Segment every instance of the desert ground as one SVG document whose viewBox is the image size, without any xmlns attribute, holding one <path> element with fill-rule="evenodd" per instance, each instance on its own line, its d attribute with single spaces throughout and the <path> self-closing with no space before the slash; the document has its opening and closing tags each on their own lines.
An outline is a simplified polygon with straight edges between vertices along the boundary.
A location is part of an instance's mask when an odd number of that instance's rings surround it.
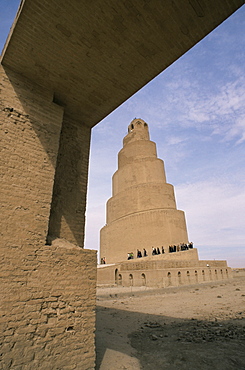
<svg viewBox="0 0 245 370">
<path fill-rule="evenodd" d="M 174 370 L 217 370 L 245 370 L 245 269 L 235 270 L 233 279 L 188 286 L 161 288 L 157 290 L 146 288 L 101 287 L 97 289 L 97 327 L 96 332 L 97 362 L 96 369 L 105 370 L 134 369 L 157 370 L 161 369 Z"/>
</svg>

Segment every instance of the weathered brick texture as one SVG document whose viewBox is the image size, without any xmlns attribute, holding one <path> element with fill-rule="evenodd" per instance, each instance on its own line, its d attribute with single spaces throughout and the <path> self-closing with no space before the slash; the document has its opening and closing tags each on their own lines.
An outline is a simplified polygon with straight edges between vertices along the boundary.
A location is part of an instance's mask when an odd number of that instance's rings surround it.
<svg viewBox="0 0 245 370">
<path fill-rule="evenodd" d="M 96 252 L 85 250 L 76 246 L 59 241 L 50 246 L 45 245 L 48 228 L 56 165 L 62 124 L 67 134 L 65 138 L 66 145 L 65 150 L 60 151 L 61 157 L 65 155 L 65 151 L 70 149 L 68 131 L 74 127 L 63 122 L 63 108 L 53 103 L 53 93 L 33 84 L 7 69 L 1 67 L 0 86 L 1 159 L 0 163 L 1 179 L 1 231 L 0 264 L 1 271 L 0 292 L 1 314 L 0 329 L 1 335 L 0 342 L 1 348 L 0 369 L 94 369 L 95 352 L 94 348 L 96 264 Z M 60 227 L 59 234 L 73 242 L 73 231 L 78 232 L 80 222 L 84 221 L 90 131 L 82 127 L 76 133 L 77 138 L 75 143 L 79 148 L 74 166 L 71 158 L 67 162 L 67 166 L 62 176 L 68 175 L 68 183 L 56 181 L 58 187 L 71 190 L 70 184 L 75 183 L 70 201 L 74 197 L 77 203 L 74 214 L 72 210 L 75 203 L 69 209 L 73 217 L 67 217 L 64 223 L 71 232 L 63 232 L 65 227 Z M 59 203 L 66 196 L 69 192 L 63 191 Z M 83 224 L 81 225 L 80 242 L 83 235 Z M 73 130 L 70 139 L 75 139 Z M 69 173 L 70 163 L 73 167 Z"/>
<path fill-rule="evenodd" d="M 74 246 L 71 250 L 59 245 L 38 247 L 35 251 L 32 245 L 24 249 L 12 248 L 1 249 L 1 318 L 1 369 L 92 369 L 94 364 L 95 291 L 96 277 L 96 252 L 82 249 Z"/>
<path fill-rule="evenodd" d="M 49 227 L 49 237 L 59 237 L 64 238 L 80 246 L 83 246 L 84 236 L 86 200 L 88 173 L 88 166 L 90 142 L 90 137 L 91 129 L 86 127 L 79 122 L 65 115 L 63 122 L 60 139 L 60 143 L 54 185 L 53 195 Z"/>
<path fill-rule="evenodd" d="M 1 240 L 4 245 L 15 246 L 20 246 L 33 243 L 43 245 L 46 240 L 50 210 L 50 200 L 52 196 L 53 182 L 63 114 L 63 108 L 53 103 L 51 93 L 32 84 L 7 69 L 7 74 L 1 66 L 0 92 L 1 96 L 0 106 L 1 138 L 1 159 L 0 163 L 2 208 L 1 209 Z"/>
<path fill-rule="evenodd" d="M 192 250 L 174 253 L 166 255 L 151 256 L 134 260 L 127 261 L 113 265 L 99 265 L 97 272 L 97 281 L 99 285 L 107 284 L 105 285 L 139 286 L 157 287 L 160 288 L 171 286 L 187 285 L 219 280 L 220 281 L 232 278 L 232 273 L 231 268 L 228 267 L 226 261 L 219 261 L 199 260 L 195 249 Z"/>
</svg>

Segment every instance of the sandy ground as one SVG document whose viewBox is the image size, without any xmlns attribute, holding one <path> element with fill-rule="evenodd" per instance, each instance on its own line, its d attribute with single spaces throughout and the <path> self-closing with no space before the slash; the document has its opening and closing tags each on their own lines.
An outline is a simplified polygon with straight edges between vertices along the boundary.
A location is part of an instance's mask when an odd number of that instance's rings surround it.
<svg viewBox="0 0 245 370">
<path fill-rule="evenodd" d="M 96 335 L 97 357 L 97 370 L 139 369 L 156 370 L 160 369 L 175 370 L 204 370 L 208 369 L 229 370 L 245 370 L 245 277 L 237 274 L 235 278 L 228 281 L 221 281 L 189 286 L 167 288 L 155 290 L 143 288 L 98 288 L 97 295 L 97 326 Z"/>
</svg>

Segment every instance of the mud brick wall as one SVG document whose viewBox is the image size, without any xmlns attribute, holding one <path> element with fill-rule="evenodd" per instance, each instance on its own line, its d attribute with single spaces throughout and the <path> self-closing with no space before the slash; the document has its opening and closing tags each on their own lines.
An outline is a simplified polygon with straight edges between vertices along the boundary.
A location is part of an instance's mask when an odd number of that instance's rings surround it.
<svg viewBox="0 0 245 370">
<path fill-rule="evenodd" d="M 191 259 L 188 261 L 187 259 L 179 260 L 175 259 L 171 260 L 168 255 L 159 255 L 154 262 L 151 257 L 147 257 L 136 260 L 127 261 L 113 265 L 100 265 L 97 269 L 97 285 L 108 285 L 137 286 L 161 287 L 185 285 L 201 283 L 208 281 L 213 281 L 233 278 L 231 268 L 228 267 L 226 261 L 198 260 Z M 190 251 L 176 252 L 182 256 L 186 253 L 188 256 Z"/>
<path fill-rule="evenodd" d="M 0 73 L 0 103 L 1 157 L 0 166 L 1 180 L 0 184 L 1 198 L 0 227 L 1 238 L 0 251 L 0 369 L 94 369 L 95 352 L 94 347 L 94 336 L 95 322 L 94 318 L 96 274 L 96 252 L 82 249 L 75 245 L 60 243 L 51 246 L 45 245 L 48 230 L 55 175 L 60 144 L 60 133 L 64 124 L 64 109 L 53 102 L 53 93 L 42 88 L 1 66 Z M 69 174 L 69 184 L 74 180 L 73 195 L 75 200 L 82 199 L 72 216 L 67 219 L 70 226 L 69 230 L 78 230 L 80 224 L 83 236 L 84 224 L 84 215 L 78 218 L 79 211 L 84 213 L 86 196 L 88 155 L 90 138 L 90 130 L 81 128 L 74 145 L 79 146 L 80 155 Z M 63 232 L 62 236 L 71 240 L 72 233 Z M 65 157 L 67 146 L 60 154 Z M 82 174 L 80 169 L 75 171 L 79 165 L 83 169 Z M 68 131 L 65 140 L 69 141 Z M 67 176 L 65 170 L 61 176 Z M 68 194 L 63 191 L 62 196 Z"/>
<path fill-rule="evenodd" d="M 63 109 L 52 102 L 53 96 L 51 92 L 42 89 L 8 70 L 4 71 L 1 66 L 0 85 L 1 159 L 0 164 L 1 182 L 0 186 L 1 192 L 1 241 L 6 246 L 20 246 L 33 243 L 43 245 L 46 240 L 50 210 L 50 200 L 52 196 L 53 183 L 63 115 Z"/>
<path fill-rule="evenodd" d="M 59 237 L 64 239 L 83 247 L 84 239 L 85 213 L 86 205 L 87 183 L 88 177 L 88 166 L 90 143 L 90 137 L 91 129 L 83 125 L 78 121 L 64 115 L 62 128 L 60 137 L 60 141 L 54 185 L 49 227 L 49 240 Z"/>
<path fill-rule="evenodd" d="M 0 328 L 1 332 L 1 363 L 0 368 L 5 369 L 86 369 L 94 369 L 94 353 L 95 303 L 96 266 L 96 252 L 75 247 L 68 249 L 61 246 L 45 246 L 36 250 L 29 246 L 25 250 L 17 249 L 10 249 L 1 266 L 2 276 L 1 290 L 2 315 Z"/>
</svg>

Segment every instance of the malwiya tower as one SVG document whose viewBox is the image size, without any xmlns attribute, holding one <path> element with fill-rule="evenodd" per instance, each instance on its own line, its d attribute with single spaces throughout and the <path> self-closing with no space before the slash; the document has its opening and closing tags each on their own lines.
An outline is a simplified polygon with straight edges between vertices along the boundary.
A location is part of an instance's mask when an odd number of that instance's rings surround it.
<svg viewBox="0 0 245 370">
<path fill-rule="evenodd" d="M 152 246 L 161 248 L 163 246 L 166 252 L 168 252 L 168 246 L 188 242 L 188 238 L 184 212 L 178 209 L 177 211 L 173 185 L 167 183 L 164 167 L 164 162 L 157 157 L 156 144 L 150 140 L 147 123 L 140 119 L 134 119 L 128 127 L 128 133 L 123 140 L 123 146 L 118 155 L 118 169 L 114 174 L 112 180 L 112 197 L 108 200 L 107 205 L 106 225 L 101 229 L 100 240 L 100 255 L 106 259 L 106 263 L 113 263 L 123 261 L 127 259 L 127 253 L 132 252 L 136 255 L 137 249 L 143 250 L 144 247 L 150 255 Z"/>
</svg>

